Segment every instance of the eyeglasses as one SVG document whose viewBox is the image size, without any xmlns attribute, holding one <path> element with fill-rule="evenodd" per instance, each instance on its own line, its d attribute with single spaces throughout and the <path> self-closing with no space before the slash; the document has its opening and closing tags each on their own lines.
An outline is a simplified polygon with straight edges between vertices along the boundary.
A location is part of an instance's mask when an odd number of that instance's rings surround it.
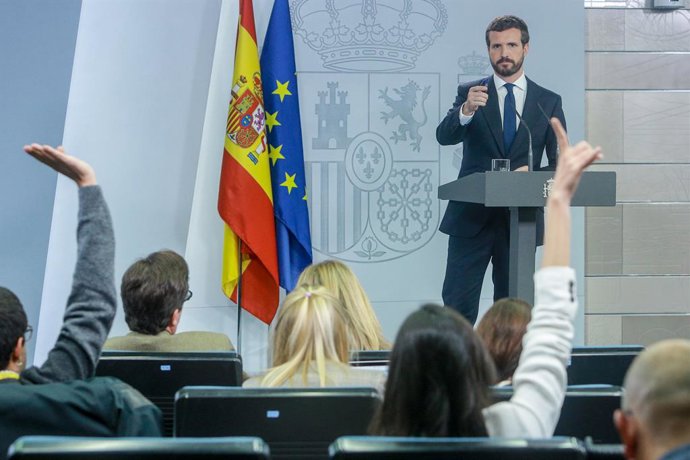
<svg viewBox="0 0 690 460">
<path fill-rule="evenodd" d="M 33 329 L 31 325 L 27 325 L 27 327 L 24 332 L 24 341 L 26 342 L 30 341 L 33 335 Z"/>
<path fill-rule="evenodd" d="M 192 297 L 193 296 L 193 292 L 190 290 L 188 290 L 187 295 L 185 299 L 185 301 L 189 301 Z"/>
</svg>

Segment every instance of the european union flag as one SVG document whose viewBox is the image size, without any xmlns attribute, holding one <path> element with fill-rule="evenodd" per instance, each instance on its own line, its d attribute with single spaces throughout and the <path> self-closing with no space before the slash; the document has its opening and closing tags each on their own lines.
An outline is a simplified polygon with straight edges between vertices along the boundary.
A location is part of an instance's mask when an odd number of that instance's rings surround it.
<svg viewBox="0 0 690 460">
<path fill-rule="evenodd" d="M 293 289 L 301 271 L 312 262 L 312 256 L 305 176 L 303 150 L 293 41 L 288 0 L 276 0 L 273 7 L 260 59 L 266 116 L 266 123 L 273 195 L 280 285 L 288 291 Z"/>
</svg>

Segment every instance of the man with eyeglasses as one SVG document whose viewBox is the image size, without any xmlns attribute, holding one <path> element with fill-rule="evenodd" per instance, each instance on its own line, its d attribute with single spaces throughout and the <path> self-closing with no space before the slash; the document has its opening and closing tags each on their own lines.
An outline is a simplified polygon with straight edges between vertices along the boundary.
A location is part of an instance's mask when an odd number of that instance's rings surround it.
<svg viewBox="0 0 690 460">
<path fill-rule="evenodd" d="M 188 283 L 189 273 L 188 266 L 183 257 L 171 250 L 162 250 L 153 253 L 137 261 L 128 268 L 122 278 L 121 293 L 126 322 L 130 330 L 127 335 L 108 339 L 103 349 L 114 350 L 171 352 L 194 351 L 229 351 L 234 349 L 229 339 L 225 334 L 210 332 L 194 331 L 177 333 L 184 303 L 193 296 Z"/>
<path fill-rule="evenodd" d="M 0 288 L 0 383 L 16 382 L 39 384 L 89 378 L 93 376 L 100 351 L 112 324 L 116 308 L 116 293 L 114 283 L 114 241 L 113 228 L 108 208 L 96 180 L 95 172 L 89 164 L 64 152 L 62 148 L 56 149 L 46 145 L 33 144 L 23 147 L 27 153 L 73 180 L 79 188 L 78 254 L 71 292 L 65 312 L 64 321 L 57 342 L 42 366 L 26 368 L 26 343 L 33 334 L 20 300 L 8 288 Z"/>
<path fill-rule="evenodd" d="M 9 445 L 22 435 L 121 436 L 161 436 L 161 411 L 129 385 L 112 378 L 93 378 L 103 344 L 109 332 L 116 310 L 116 293 L 114 281 L 114 236 L 110 214 L 92 167 L 85 162 L 64 152 L 61 147 L 55 148 L 46 145 L 33 144 L 23 147 L 27 153 L 74 181 L 79 187 L 79 208 L 77 234 L 78 252 L 72 287 L 58 339 L 41 366 L 26 367 L 26 344 L 34 331 L 28 324 L 26 314 L 18 297 L 7 288 L 0 288 L 0 460 L 4 459 Z"/>
</svg>

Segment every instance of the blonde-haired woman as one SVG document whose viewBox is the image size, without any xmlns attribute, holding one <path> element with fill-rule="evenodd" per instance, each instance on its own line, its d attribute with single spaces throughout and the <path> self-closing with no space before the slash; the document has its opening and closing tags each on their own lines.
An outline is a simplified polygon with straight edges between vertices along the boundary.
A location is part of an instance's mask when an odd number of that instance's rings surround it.
<svg viewBox="0 0 690 460">
<path fill-rule="evenodd" d="M 390 349 L 390 344 L 384 337 L 381 326 L 376 316 L 369 300 L 357 277 L 344 263 L 333 260 L 328 260 L 307 266 L 298 279 L 298 284 L 320 285 L 326 287 L 338 297 L 342 306 L 341 310 L 349 331 L 349 345 L 352 350 L 381 350 Z"/>
<path fill-rule="evenodd" d="M 342 308 L 338 299 L 327 288 L 303 285 L 298 287 L 286 296 L 278 313 L 273 333 L 272 349 L 273 357 L 273 367 L 267 370 L 265 374 L 251 378 L 244 382 L 244 387 L 315 387 L 366 386 L 381 389 L 383 384 L 384 376 L 380 371 L 352 368 L 347 364 L 349 352 L 347 334 L 347 326 L 341 314 Z"/>
</svg>

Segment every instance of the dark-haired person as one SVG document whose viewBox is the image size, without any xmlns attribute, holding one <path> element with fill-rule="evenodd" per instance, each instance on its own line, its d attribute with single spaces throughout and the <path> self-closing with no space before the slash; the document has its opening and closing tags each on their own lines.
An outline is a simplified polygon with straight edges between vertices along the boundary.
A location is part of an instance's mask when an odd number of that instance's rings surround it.
<svg viewBox="0 0 690 460">
<path fill-rule="evenodd" d="M 376 435 L 446 437 L 483 435 L 511 437 L 550 437 L 557 423 L 567 384 L 566 365 L 569 358 L 574 334 L 573 322 L 577 309 L 574 271 L 570 266 L 570 202 L 583 170 L 601 156 L 601 150 L 582 142 L 571 148 L 561 123 L 553 117 L 552 124 L 562 151 L 552 190 L 547 202 L 547 222 L 542 267 L 535 275 L 536 302 L 524 341 L 520 363 L 513 377 L 514 394 L 510 400 L 489 405 L 488 386 L 493 373 L 491 360 L 482 343 L 467 321 L 451 310 L 427 306 L 412 314 L 403 324 L 394 342 L 385 389 L 384 401 L 371 426 L 371 433 Z"/>
<path fill-rule="evenodd" d="M 64 152 L 61 148 L 55 149 L 46 145 L 32 144 L 24 147 L 25 151 L 48 166 L 72 179 L 79 187 L 79 220 L 77 233 L 78 253 L 72 287 L 64 317 L 64 321 L 57 342 L 43 365 L 26 369 L 26 335 L 28 324 L 21 302 L 12 292 L 5 288 L 0 288 L 0 378 L 0 383 L 16 382 L 23 383 L 46 383 L 88 378 L 93 376 L 97 360 L 114 318 L 116 306 L 116 294 L 114 282 L 114 236 L 110 215 L 92 167 L 85 162 Z"/>
<path fill-rule="evenodd" d="M 79 207 L 77 237 L 78 251 L 72 286 L 58 339 L 42 366 L 26 367 L 26 343 L 32 332 L 20 300 L 8 288 L 0 288 L 0 459 L 4 459 L 9 445 L 21 435 L 122 436 L 161 436 L 161 411 L 135 390 L 117 379 L 93 377 L 101 349 L 111 326 L 116 310 L 116 292 L 114 282 L 114 236 L 110 214 L 92 167 L 84 161 L 65 153 L 61 146 L 56 149 L 47 145 L 31 144 L 23 148 L 30 155 L 73 180 L 79 187 Z"/>
<path fill-rule="evenodd" d="M 514 16 L 502 16 L 493 20 L 486 29 L 485 36 L 489 56 L 494 72 L 492 76 L 458 85 L 456 101 L 436 129 L 436 138 L 441 145 L 463 144 L 463 158 L 458 178 L 491 170 L 492 159 L 510 159 L 511 170 L 528 170 L 528 132 L 520 123 L 516 112 L 520 114 L 531 130 L 533 149 L 533 170 L 539 170 L 544 150 L 547 154 L 549 169 L 555 168 L 557 152 L 556 139 L 539 107 L 550 117 L 556 117 L 565 125 L 561 99 L 559 95 L 540 86 L 525 76 L 523 65 L 529 50 L 529 31 L 525 22 Z M 440 231 L 449 235 L 447 263 L 442 295 L 445 304 L 454 308 L 474 324 L 476 320 L 483 279 L 490 260 L 493 265 L 494 301 L 508 296 L 509 250 L 509 213 L 507 208 L 486 208 L 481 204 L 450 201 L 440 226 Z M 537 244 L 541 245 L 543 237 L 543 215 L 537 218 Z"/>
<path fill-rule="evenodd" d="M 477 333 L 484 343 L 496 367 L 497 375 L 496 381 L 491 383 L 502 384 L 510 384 L 513 374 L 517 368 L 522 348 L 522 340 L 531 317 L 531 306 L 523 300 L 515 298 L 504 298 L 495 302 L 483 316 L 476 329 Z"/>
<path fill-rule="evenodd" d="M 193 351 L 229 351 L 234 349 L 228 337 L 220 333 L 201 331 L 177 332 L 184 302 L 191 298 L 188 281 L 189 277 L 188 265 L 182 256 L 171 250 L 162 250 L 150 254 L 132 264 L 123 275 L 121 286 L 121 296 L 125 313 L 125 319 L 130 331 L 127 335 L 108 339 L 103 348 L 113 350 L 174 352 Z"/>
</svg>

